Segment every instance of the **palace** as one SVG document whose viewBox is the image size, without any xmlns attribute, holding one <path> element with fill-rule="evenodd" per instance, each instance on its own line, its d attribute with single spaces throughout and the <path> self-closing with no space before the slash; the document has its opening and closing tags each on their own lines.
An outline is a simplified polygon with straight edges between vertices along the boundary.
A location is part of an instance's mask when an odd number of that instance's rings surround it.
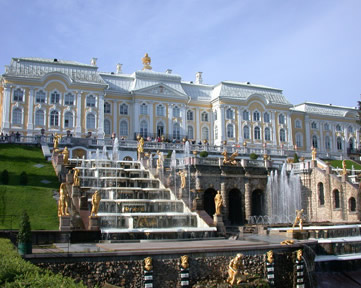
<svg viewBox="0 0 361 288">
<path fill-rule="evenodd" d="M 226 142 L 231 145 L 246 145 L 250 147 L 266 147 L 280 149 L 296 149 L 307 153 L 315 146 L 321 155 L 346 155 L 347 151 L 359 148 L 360 140 L 357 109 L 353 108 L 307 102 L 293 106 L 283 95 L 282 90 L 244 82 L 223 81 L 215 85 L 204 84 L 201 72 L 196 73 L 195 82 L 184 82 L 180 76 L 172 73 L 169 69 L 165 72 L 156 72 L 151 70 L 150 59 L 147 54 L 143 59 L 143 69 L 130 74 L 123 74 L 121 64 L 116 65 L 116 72 L 105 73 L 99 72 L 96 64 L 97 58 L 92 58 L 91 65 L 56 59 L 28 58 L 13 58 L 1 77 L 0 94 L 0 130 L 4 135 L 18 132 L 24 136 L 60 134 L 70 134 L 75 137 L 83 137 L 91 135 L 99 138 L 110 137 L 114 132 L 118 138 L 134 139 L 139 133 L 146 139 L 162 137 L 171 140 L 180 140 L 185 137 L 196 142 L 205 141 L 212 145 L 220 145 Z"/>
</svg>

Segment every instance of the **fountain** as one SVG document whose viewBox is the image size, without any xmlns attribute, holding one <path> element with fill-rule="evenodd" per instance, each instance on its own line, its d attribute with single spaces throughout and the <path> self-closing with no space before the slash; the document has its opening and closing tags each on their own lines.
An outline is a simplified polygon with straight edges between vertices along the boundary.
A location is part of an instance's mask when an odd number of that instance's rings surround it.
<svg viewBox="0 0 361 288">
<path fill-rule="evenodd" d="M 295 218 L 295 211 L 301 209 L 301 182 L 298 175 L 294 174 L 292 169 L 288 177 L 286 169 L 286 164 L 283 164 L 280 177 L 277 171 L 272 171 L 267 180 L 267 195 L 269 195 L 269 204 L 270 210 L 269 220 L 271 224 L 280 223 L 292 223 Z"/>
<path fill-rule="evenodd" d="M 102 159 L 105 160 L 107 159 L 107 148 L 105 144 L 103 147 L 102 155 Z"/>
<path fill-rule="evenodd" d="M 112 155 L 112 159 L 113 161 L 117 161 L 118 159 L 118 154 L 119 144 L 117 136 L 114 140 L 113 144 Z"/>
</svg>

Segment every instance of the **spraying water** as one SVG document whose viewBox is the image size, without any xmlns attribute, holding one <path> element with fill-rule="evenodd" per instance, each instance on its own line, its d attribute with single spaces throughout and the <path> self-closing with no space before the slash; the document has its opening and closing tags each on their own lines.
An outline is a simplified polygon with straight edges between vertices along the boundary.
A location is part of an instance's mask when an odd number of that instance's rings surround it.
<svg viewBox="0 0 361 288">
<path fill-rule="evenodd" d="M 119 145 L 118 138 L 116 137 L 113 144 L 113 150 L 112 154 L 113 152 L 112 157 L 113 159 L 111 160 L 116 161 L 118 161 L 118 153 Z"/>
</svg>

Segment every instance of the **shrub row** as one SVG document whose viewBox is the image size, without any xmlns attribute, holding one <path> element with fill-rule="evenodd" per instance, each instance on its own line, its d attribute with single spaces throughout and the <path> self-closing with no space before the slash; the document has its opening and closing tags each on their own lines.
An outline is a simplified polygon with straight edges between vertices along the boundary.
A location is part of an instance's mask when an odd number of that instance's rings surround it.
<svg viewBox="0 0 361 288">
<path fill-rule="evenodd" d="M 30 287 L 34 288 L 53 287 L 65 287 L 76 288 L 80 287 L 83 288 L 87 287 L 81 283 L 77 283 L 72 279 L 58 274 L 54 274 L 51 272 L 40 268 L 22 259 L 18 254 L 11 242 L 7 239 L 0 239 L 0 287 L 7 287 L 11 288 L 16 287 Z"/>
</svg>

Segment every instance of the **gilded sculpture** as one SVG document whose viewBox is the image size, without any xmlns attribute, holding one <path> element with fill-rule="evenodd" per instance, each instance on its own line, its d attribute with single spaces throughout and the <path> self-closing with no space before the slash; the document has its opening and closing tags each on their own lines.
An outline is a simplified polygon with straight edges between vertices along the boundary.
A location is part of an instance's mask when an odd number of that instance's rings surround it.
<svg viewBox="0 0 361 288">
<path fill-rule="evenodd" d="M 342 161 L 343 175 L 347 175 L 346 160 L 344 160 Z"/>
<path fill-rule="evenodd" d="M 69 164 L 69 151 L 67 147 L 66 146 L 62 152 L 61 152 L 63 155 L 63 164 L 65 164 L 65 165 Z"/>
<path fill-rule="evenodd" d="M 66 185 L 66 183 L 61 183 L 59 191 L 58 210 L 58 217 L 63 216 L 68 216 L 69 214 L 68 207 L 68 203 L 69 197 Z"/>
<path fill-rule="evenodd" d="M 163 152 L 160 152 L 159 150 L 155 153 L 158 155 L 157 164 L 157 169 L 162 169 L 163 167 L 164 158 L 163 156 Z"/>
<path fill-rule="evenodd" d="M 294 240 L 285 240 L 279 243 L 282 245 L 293 245 L 294 244 Z"/>
<path fill-rule="evenodd" d="M 316 160 L 317 156 L 317 150 L 314 146 L 312 149 L 312 160 Z"/>
<path fill-rule="evenodd" d="M 79 169 L 75 168 L 73 168 L 74 172 L 73 177 L 73 186 L 80 186 L 79 171 Z"/>
<path fill-rule="evenodd" d="M 242 274 L 241 270 L 245 269 L 242 263 L 243 255 L 244 254 L 238 253 L 235 258 L 232 259 L 229 264 L 228 271 L 228 275 L 227 281 L 230 285 L 239 284 L 242 282 Z M 244 273 L 244 275 L 247 275 L 247 273 Z"/>
<path fill-rule="evenodd" d="M 92 208 L 91 213 L 89 217 L 90 218 L 94 213 L 94 216 L 97 216 L 99 208 L 101 198 L 100 194 L 98 190 L 96 190 L 94 194 L 92 196 L 91 205 L 92 203 Z"/>
<path fill-rule="evenodd" d="M 235 159 L 238 155 L 238 151 L 237 151 L 233 153 L 232 153 L 230 157 L 228 157 L 227 152 L 225 149 L 224 151 L 220 154 L 224 156 L 223 163 L 223 164 L 227 165 L 228 164 L 233 165 L 237 165 L 237 160 Z"/>
<path fill-rule="evenodd" d="M 214 199 L 215 205 L 215 214 L 217 215 L 221 215 L 221 211 L 223 204 L 223 199 L 220 191 L 218 189 L 218 191 Z"/>
<path fill-rule="evenodd" d="M 145 270 L 150 271 L 153 269 L 152 262 L 152 258 L 150 257 L 148 257 L 144 259 L 144 266 Z"/>
<path fill-rule="evenodd" d="M 138 160 L 140 160 L 141 156 L 144 152 L 144 141 L 143 137 L 140 137 L 138 144 L 137 150 L 138 154 Z"/>
<path fill-rule="evenodd" d="M 266 253 L 267 257 L 267 262 L 272 264 L 274 261 L 274 254 L 273 250 L 271 250 Z"/>
<path fill-rule="evenodd" d="M 181 256 L 181 266 L 184 270 L 185 269 L 189 268 L 189 257 L 188 255 L 185 255 Z"/>
<path fill-rule="evenodd" d="M 146 53 L 144 57 L 142 59 L 143 66 L 143 70 L 150 70 L 153 68 L 149 65 L 151 64 L 151 59 L 148 55 L 148 53 Z"/>
<path fill-rule="evenodd" d="M 58 135 L 56 132 L 53 139 L 53 147 L 55 152 L 57 152 L 60 139 L 61 139 L 61 135 Z"/>
<path fill-rule="evenodd" d="M 179 171 L 178 174 L 180 175 L 181 181 L 181 188 L 184 189 L 186 185 L 186 172 L 184 171 Z"/>
<path fill-rule="evenodd" d="M 302 249 L 300 249 L 296 251 L 296 257 L 298 261 L 301 261 L 303 256 L 303 252 Z"/>
<path fill-rule="evenodd" d="M 294 221 L 293 228 L 298 224 L 299 224 L 299 227 L 301 231 L 303 228 L 303 220 L 302 215 L 304 211 L 304 209 L 299 209 L 301 210 L 296 210 L 296 216 Z"/>
</svg>

